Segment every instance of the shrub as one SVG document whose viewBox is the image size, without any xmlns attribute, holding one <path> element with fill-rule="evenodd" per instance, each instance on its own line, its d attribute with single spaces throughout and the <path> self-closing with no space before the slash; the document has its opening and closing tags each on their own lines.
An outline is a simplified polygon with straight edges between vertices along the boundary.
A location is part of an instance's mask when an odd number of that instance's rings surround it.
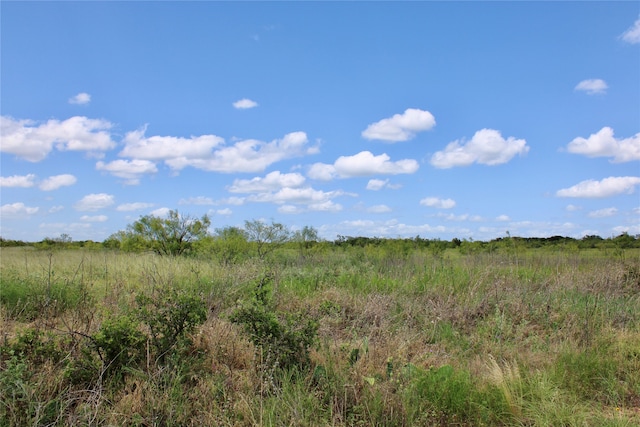
<svg viewBox="0 0 640 427">
<path fill-rule="evenodd" d="M 150 335 L 150 340 L 158 361 L 163 362 L 170 351 L 185 339 L 186 334 L 205 321 L 207 316 L 206 304 L 202 298 L 179 289 L 168 288 L 161 289 L 151 296 L 139 295 L 135 299 L 139 307 L 138 317 L 148 328 Z"/>
<path fill-rule="evenodd" d="M 277 312 L 270 307 L 270 294 L 267 285 L 271 278 L 265 277 L 259 282 L 254 293 L 254 297 L 250 303 L 237 309 L 229 318 L 233 323 L 240 324 L 260 353 L 261 358 L 279 368 L 285 370 L 295 367 L 304 369 L 310 365 L 309 352 L 310 348 L 314 343 L 317 336 L 318 324 L 312 319 L 305 318 L 301 313 L 293 314 Z"/>
<path fill-rule="evenodd" d="M 112 317 L 105 320 L 98 331 L 93 337 L 93 342 L 97 349 L 101 359 L 106 366 L 105 371 L 116 374 L 120 372 L 122 368 L 140 360 L 144 352 L 144 346 L 146 339 L 144 335 L 139 328 L 139 323 L 126 314 L 118 317 Z"/>
</svg>

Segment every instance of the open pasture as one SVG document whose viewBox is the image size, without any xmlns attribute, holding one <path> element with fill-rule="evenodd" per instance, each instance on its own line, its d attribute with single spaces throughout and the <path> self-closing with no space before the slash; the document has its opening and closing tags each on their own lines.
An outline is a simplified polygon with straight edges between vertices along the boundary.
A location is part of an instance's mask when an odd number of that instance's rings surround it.
<svg viewBox="0 0 640 427">
<path fill-rule="evenodd" d="M 213 256 L 176 257 L 98 249 L 66 249 L 2 248 L 0 288 L 1 314 L 0 425 L 277 426 L 376 426 L 640 426 L 640 251 L 632 250 L 521 248 L 516 250 L 466 251 L 462 248 L 398 250 L 394 245 L 352 247 L 318 244 L 304 253 L 284 245 L 263 258 L 247 256 L 228 263 Z"/>
</svg>

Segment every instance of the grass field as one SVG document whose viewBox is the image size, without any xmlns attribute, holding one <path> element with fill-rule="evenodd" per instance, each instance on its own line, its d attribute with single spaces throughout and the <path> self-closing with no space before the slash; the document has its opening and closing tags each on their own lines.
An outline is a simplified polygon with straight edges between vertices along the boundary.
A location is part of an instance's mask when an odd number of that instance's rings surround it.
<svg viewBox="0 0 640 427">
<path fill-rule="evenodd" d="M 459 249 L 398 251 L 385 247 L 352 247 L 318 246 L 304 254 L 281 247 L 264 259 L 249 257 L 232 264 L 201 257 L 169 257 L 93 249 L 38 250 L 28 247 L 2 248 L 0 287 L 1 315 L 0 426 L 73 425 L 205 426 L 640 426 L 640 250 L 551 250 L 547 248 L 465 253 Z"/>
</svg>

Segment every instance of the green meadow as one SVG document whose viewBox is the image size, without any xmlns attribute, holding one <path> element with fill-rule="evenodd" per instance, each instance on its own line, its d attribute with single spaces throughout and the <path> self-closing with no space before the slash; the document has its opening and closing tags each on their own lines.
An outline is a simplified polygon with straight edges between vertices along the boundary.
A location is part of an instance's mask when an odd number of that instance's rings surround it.
<svg viewBox="0 0 640 427">
<path fill-rule="evenodd" d="M 98 244 L 56 244 L 2 247 L 0 261 L 0 426 L 67 426 L 72 425 L 187 426 L 640 426 L 640 252 L 636 239 L 623 246 L 613 240 L 585 246 L 576 241 L 539 245 L 515 237 L 490 243 L 340 238 L 337 242 L 283 243 L 258 254 L 248 242 L 245 247 L 199 247 L 185 256 L 162 256 L 150 251 L 110 249 Z"/>
</svg>

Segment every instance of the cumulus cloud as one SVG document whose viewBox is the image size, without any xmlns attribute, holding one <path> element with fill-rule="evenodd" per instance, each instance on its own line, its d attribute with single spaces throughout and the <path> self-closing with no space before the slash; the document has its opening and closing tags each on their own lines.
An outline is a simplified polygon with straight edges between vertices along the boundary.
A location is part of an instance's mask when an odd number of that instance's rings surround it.
<svg viewBox="0 0 640 427">
<path fill-rule="evenodd" d="M 81 216 L 80 220 L 84 222 L 104 222 L 108 220 L 108 217 L 105 215 L 100 215 L 92 216 L 85 215 Z"/>
<path fill-rule="evenodd" d="M 135 202 L 133 203 L 129 203 L 121 204 L 115 208 L 117 209 L 115 210 L 122 212 L 127 212 L 146 209 L 154 206 L 153 203 Z"/>
<path fill-rule="evenodd" d="M 121 156 L 148 160 L 163 160 L 168 166 L 177 171 L 189 166 L 200 170 L 228 173 L 241 172 L 258 172 L 262 171 L 275 162 L 288 158 L 317 153 L 317 147 L 309 147 L 306 132 L 294 132 L 287 134 L 281 139 L 265 142 L 251 139 L 239 141 L 232 145 L 226 146 L 223 139 L 214 135 L 205 135 L 197 137 L 185 138 L 166 136 L 160 136 L 144 137 L 145 129 L 128 133 L 124 139 L 125 147 L 120 154 Z"/>
<path fill-rule="evenodd" d="M 36 174 L 28 174 L 26 175 L 15 175 L 7 177 L 0 177 L 0 187 L 13 187 L 26 188 L 33 187 L 35 184 Z"/>
<path fill-rule="evenodd" d="M 150 215 L 157 217 L 163 218 L 168 217 L 169 213 L 171 210 L 172 209 L 165 207 L 161 207 L 163 208 L 159 208 L 151 212 Z"/>
<path fill-rule="evenodd" d="M 338 190 L 326 192 L 320 190 L 316 190 L 310 187 L 304 188 L 283 188 L 277 191 L 273 192 L 258 193 L 247 197 L 247 200 L 253 202 L 268 202 L 278 204 L 291 204 L 320 205 L 336 197 L 348 195 L 342 191 Z"/>
<path fill-rule="evenodd" d="M 372 179 L 368 181 L 366 188 L 368 190 L 376 191 L 380 190 L 386 186 L 388 185 L 389 180 Z"/>
<path fill-rule="evenodd" d="M 232 210 L 228 208 L 223 208 L 225 209 L 220 209 L 215 211 L 215 214 L 223 216 L 229 216 L 233 214 Z"/>
<path fill-rule="evenodd" d="M 88 104 L 91 100 L 91 95 L 85 92 L 81 92 L 74 96 L 67 101 L 71 104 L 83 105 Z"/>
<path fill-rule="evenodd" d="M 436 123 L 433 115 L 428 111 L 417 109 L 407 109 L 403 114 L 396 114 L 390 118 L 386 118 L 371 124 L 361 133 L 363 137 L 370 140 L 380 140 L 390 142 L 406 141 L 415 137 L 416 133 L 428 130 L 434 127 Z"/>
<path fill-rule="evenodd" d="M 612 157 L 612 162 L 617 163 L 640 160 L 640 132 L 629 138 L 619 139 L 615 139 L 613 129 L 609 127 L 603 127 L 599 132 L 590 135 L 588 138 L 577 137 L 568 144 L 567 149 L 570 153 L 581 154 L 590 157 Z"/>
<path fill-rule="evenodd" d="M 187 138 L 168 136 L 157 136 L 145 137 L 146 127 L 139 130 L 127 133 L 123 141 L 125 145 L 124 149 L 119 153 L 120 156 L 147 160 L 164 160 L 180 158 L 190 159 L 199 158 L 205 158 L 210 156 L 212 149 L 223 144 L 224 139 L 215 135 L 192 136 L 191 138 Z"/>
<path fill-rule="evenodd" d="M 98 170 L 107 172 L 117 177 L 125 179 L 125 183 L 129 185 L 139 185 L 141 176 L 147 174 L 152 174 L 157 172 L 157 168 L 154 162 L 147 160 L 135 159 L 133 160 L 117 160 L 107 163 L 100 161 L 96 163 L 96 169 Z"/>
<path fill-rule="evenodd" d="M 241 179 L 236 179 L 228 189 L 230 192 L 237 193 L 251 193 L 273 191 L 286 187 L 293 188 L 299 187 L 303 185 L 306 179 L 299 173 L 287 173 L 283 174 L 278 171 L 274 171 L 266 175 L 264 178 L 260 177 L 255 177 L 249 180 Z"/>
<path fill-rule="evenodd" d="M 343 178 L 374 175 L 379 174 L 390 175 L 415 173 L 419 169 L 418 161 L 411 159 L 405 159 L 393 162 L 386 153 L 376 156 L 368 151 L 363 151 L 352 156 L 341 156 L 331 165 L 319 163 L 314 164 L 308 172 L 308 176 L 314 179 L 327 181 L 337 177 Z"/>
<path fill-rule="evenodd" d="M 569 188 L 558 190 L 556 194 L 559 197 L 586 198 L 601 198 L 615 196 L 621 194 L 631 194 L 635 191 L 635 186 L 640 184 L 640 177 L 624 176 L 626 177 L 608 177 L 600 181 L 592 180 L 585 180 Z"/>
<path fill-rule="evenodd" d="M 420 204 L 425 206 L 432 207 L 440 209 L 450 209 L 456 206 L 456 202 L 452 199 L 442 199 L 435 197 L 428 197 L 420 200 Z"/>
<path fill-rule="evenodd" d="M 640 43 L 640 18 L 638 18 L 631 27 L 624 32 L 621 36 L 622 40 L 632 44 L 636 44 Z"/>
<path fill-rule="evenodd" d="M 492 166 L 506 163 L 511 160 L 514 156 L 526 154 L 529 150 L 529 146 L 526 145 L 526 140 L 512 137 L 504 139 L 499 131 L 491 129 L 483 129 L 476 132 L 470 141 L 458 140 L 449 143 L 444 150 L 434 153 L 431 159 L 431 164 L 438 168 L 449 168 L 459 166 L 466 166 L 476 163 Z"/>
<path fill-rule="evenodd" d="M 52 176 L 44 180 L 39 184 L 39 188 L 43 191 L 51 191 L 59 189 L 60 187 L 73 185 L 77 182 L 77 178 L 73 175 L 69 174 L 62 174 L 60 175 Z"/>
<path fill-rule="evenodd" d="M 585 92 L 590 95 L 599 94 L 604 94 L 608 88 L 607 84 L 604 80 L 600 79 L 587 79 L 578 83 L 575 88 L 576 91 L 581 91 Z"/>
<path fill-rule="evenodd" d="M 112 149 L 116 146 L 108 131 L 113 125 L 106 120 L 92 119 L 80 116 L 75 116 L 63 121 L 53 119 L 41 124 L 37 125 L 32 120 L 18 120 L 5 116 L 0 116 L 0 132 L 3 138 L 0 150 L 17 156 L 32 162 L 38 162 L 46 158 L 54 147 L 60 151 L 84 151 L 96 154 Z"/>
<path fill-rule="evenodd" d="M 73 207 L 78 211 L 95 211 L 106 208 L 110 206 L 114 203 L 114 196 L 104 193 L 96 193 L 87 195 L 77 202 Z"/>
<path fill-rule="evenodd" d="M 258 106 L 258 103 L 252 100 L 245 98 L 237 101 L 233 103 L 233 107 L 237 109 L 250 109 Z"/>
<path fill-rule="evenodd" d="M 503 214 L 496 217 L 496 221 L 504 222 L 509 221 L 511 220 L 509 216 L 507 215 Z"/>
<path fill-rule="evenodd" d="M 611 208 L 606 208 L 589 212 L 587 215 L 591 218 L 601 218 L 614 216 L 618 211 L 618 209 L 614 207 L 609 207 Z"/>
<path fill-rule="evenodd" d="M 39 211 L 39 207 L 29 207 L 20 201 L 16 203 L 1 205 L 0 210 L 0 215 L 4 218 L 22 218 L 35 214 Z"/>
</svg>

